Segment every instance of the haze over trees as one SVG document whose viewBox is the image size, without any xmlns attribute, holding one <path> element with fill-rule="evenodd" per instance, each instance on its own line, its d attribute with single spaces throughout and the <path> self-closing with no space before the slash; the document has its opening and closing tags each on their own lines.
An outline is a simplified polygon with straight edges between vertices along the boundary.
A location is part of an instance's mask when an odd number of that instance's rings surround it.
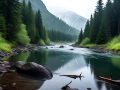
<svg viewBox="0 0 120 90">
<path fill-rule="evenodd" d="M 48 34 L 50 41 L 55 42 L 63 41 L 72 42 L 77 40 L 77 36 L 75 35 L 66 34 L 62 32 L 51 30 L 50 31 L 49 29 Z"/>
<path fill-rule="evenodd" d="M 91 15 L 90 20 L 87 21 L 83 35 L 83 39 L 84 39 L 88 37 L 90 39 L 90 43 L 99 44 L 104 44 L 106 43 L 116 36 L 120 34 L 120 10 L 119 12 L 120 8 L 120 0 L 113 0 L 113 3 L 112 0 L 107 0 L 107 4 L 106 2 L 105 7 L 103 7 L 103 2 L 102 0 L 98 0 L 97 5 L 95 11 L 93 15 Z M 78 40 L 79 42 L 79 39 Z"/>
</svg>

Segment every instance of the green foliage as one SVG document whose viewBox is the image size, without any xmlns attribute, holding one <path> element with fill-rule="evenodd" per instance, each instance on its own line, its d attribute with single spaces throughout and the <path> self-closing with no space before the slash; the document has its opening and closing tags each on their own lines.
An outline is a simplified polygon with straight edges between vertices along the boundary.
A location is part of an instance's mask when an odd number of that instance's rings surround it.
<svg viewBox="0 0 120 90">
<path fill-rule="evenodd" d="M 77 40 L 76 44 L 80 44 L 82 42 L 83 38 L 83 32 L 81 28 L 81 30 L 78 38 L 78 42 Z"/>
<path fill-rule="evenodd" d="M 2 37 L 1 33 L 0 35 L 0 50 L 4 50 L 3 51 L 12 53 L 11 47 L 14 45 L 10 43 L 3 38 Z"/>
<path fill-rule="evenodd" d="M 89 26 L 89 19 L 86 23 L 85 30 L 84 31 L 83 38 L 89 37 L 89 33 L 90 27 L 89 29 L 90 24 Z"/>
<path fill-rule="evenodd" d="M 48 32 L 48 36 L 50 40 L 50 41 L 55 42 L 59 42 L 60 41 L 65 42 L 63 41 L 71 42 L 76 41 L 77 37 L 76 35 L 72 35 L 63 33 L 58 31 L 48 30 L 50 31 L 46 31 Z"/>
<path fill-rule="evenodd" d="M 112 49 L 116 51 L 120 51 L 120 43 L 116 44 L 110 49 Z"/>
<path fill-rule="evenodd" d="M 31 39 L 31 43 L 34 43 L 35 39 L 36 32 L 35 21 L 35 16 L 34 12 L 32 8 L 31 2 L 29 0 L 28 5 L 28 11 L 27 15 L 28 19 L 27 21 L 26 28 L 28 32 L 28 35 Z"/>
<path fill-rule="evenodd" d="M 87 36 L 85 39 L 84 38 L 80 45 L 82 46 L 86 45 L 90 43 L 90 40 Z"/>
<path fill-rule="evenodd" d="M 116 51 L 120 50 L 120 34 L 119 36 L 114 38 L 108 43 L 108 47 L 105 49 L 112 49 Z"/>
<path fill-rule="evenodd" d="M 6 4 L 5 4 L 4 8 L 6 8 L 6 12 L 5 10 L 6 13 L 2 12 L 3 13 L 3 17 L 4 15 L 7 23 L 6 26 L 7 24 L 7 40 L 13 41 L 13 39 L 14 41 L 16 37 L 16 33 L 18 33 L 21 29 L 21 22 L 22 24 L 21 17 L 21 3 L 17 0 L 6 0 Z"/>
<path fill-rule="evenodd" d="M 50 39 L 48 37 L 46 41 L 45 39 L 45 44 L 48 45 L 50 44 Z"/>
<path fill-rule="evenodd" d="M 36 13 L 35 19 L 36 25 L 36 29 L 37 29 L 40 36 L 40 38 L 44 40 L 44 36 L 45 38 L 44 33 L 44 29 L 46 28 L 43 28 L 42 18 L 40 10 L 39 9 Z"/>
<path fill-rule="evenodd" d="M 0 31 L 2 35 L 3 38 L 6 38 L 6 32 L 7 28 L 6 27 L 5 19 L 1 14 L 0 16 Z"/>
<path fill-rule="evenodd" d="M 45 43 L 41 38 L 38 43 L 39 44 L 43 46 L 45 45 Z"/>
<path fill-rule="evenodd" d="M 29 45 L 30 43 L 30 39 L 27 35 L 26 27 L 23 23 L 21 26 L 21 31 L 18 31 L 20 32 L 16 34 L 16 38 L 17 36 L 16 41 L 17 42 L 21 43 L 19 44 Z"/>
</svg>

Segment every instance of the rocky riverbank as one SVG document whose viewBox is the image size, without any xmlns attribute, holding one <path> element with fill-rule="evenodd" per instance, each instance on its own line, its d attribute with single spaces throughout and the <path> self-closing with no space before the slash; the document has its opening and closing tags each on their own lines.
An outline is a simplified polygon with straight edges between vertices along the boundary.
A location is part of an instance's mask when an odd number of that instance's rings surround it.
<svg viewBox="0 0 120 90">
<path fill-rule="evenodd" d="M 17 46 L 11 48 L 13 49 L 11 49 L 13 53 L 3 52 L 5 51 L 0 51 L 0 59 L 5 57 L 9 57 L 16 54 L 23 52 L 29 52 L 34 51 L 32 50 L 38 47 L 38 45 L 33 45 L 27 46 L 23 45 L 19 45 Z"/>
<path fill-rule="evenodd" d="M 120 51 L 110 50 L 112 49 L 106 49 L 106 46 L 99 46 L 87 47 L 86 46 L 82 47 L 81 47 L 77 44 L 74 44 L 70 46 L 81 48 L 86 48 L 92 49 L 99 52 L 105 53 L 109 53 L 113 54 L 120 55 Z"/>
</svg>

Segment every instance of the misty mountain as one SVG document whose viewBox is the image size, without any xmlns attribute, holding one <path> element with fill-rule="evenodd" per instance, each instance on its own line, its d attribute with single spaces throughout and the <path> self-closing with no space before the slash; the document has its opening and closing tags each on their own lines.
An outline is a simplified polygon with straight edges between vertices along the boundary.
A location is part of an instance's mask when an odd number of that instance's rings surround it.
<svg viewBox="0 0 120 90">
<path fill-rule="evenodd" d="M 26 2 L 30 1 L 32 4 L 33 8 L 35 11 L 39 9 L 41 12 L 43 23 L 43 24 L 46 28 L 48 30 L 54 30 L 66 33 L 67 34 L 78 35 L 79 34 L 79 30 L 78 30 L 75 28 L 71 27 L 67 24 L 65 23 L 67 22 L 65 22 L 52 14 L 48 11 L 44 3 L 40 0 L 25 0 Z M 24 0 L 19 0 L 21 2 Z"/>
<path fill-rule="evenodd" d="M 84 29 L 85 27 L 85 25 L 87 21 L 87 19 L 79 15 L 74 12 L 70 11 L 66 11 L 68 12 L 65 12 L 57 14 L 58 17 L 64 21 L 69 25 L 77 29 L 81 30 L 81 28 Z"/>
</svg>

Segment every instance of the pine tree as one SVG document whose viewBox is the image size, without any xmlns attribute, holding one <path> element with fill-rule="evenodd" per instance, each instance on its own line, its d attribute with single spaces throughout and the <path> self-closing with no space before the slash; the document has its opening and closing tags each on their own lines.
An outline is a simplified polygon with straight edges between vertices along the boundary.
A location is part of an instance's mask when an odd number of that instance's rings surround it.
<svg viewBox="0 0 120 90">
<path fill-rule="evenodd" d="M 27 25 L 28 19 L 28 13 L 27 15 L 28 11 L 28 6 L 26 4 L 25 0 L 23 0 L 22 5 L 22 11 L 21 9 L 22 17 L 22 22 Z"/>
<path fill-rule="evenodd" d="M 99 0 L 97 4 L 96 10 L 95 10 L 93 23 L 92 28 L 90 32 L 90 39 L 91 43 L 95 43 L 97 38 L 98 33 L 100 28 L 102 18 L 103 10 L 103 5 L 102 0 Z"/>
<path fill-rule="evenodd" d="M 36 28 L 37 28 L 41 39 L 44 39 L 43 28 L 42 17 L 39 9 L 36 13 L 36 17 L 35 15 L 36 21 Z"/>
<path fill-rule="evenodd" d="M 89 37 L 90 27 L 89 20 L 87 20 L 84 32 L 83 36 L 84 40 L 86 37 Z"/>
<path fill-rule="evenodd" d="M 2 34 L 2 37 L 5 38 L 6 38 L 6 28 L 7 30 L 6 25 L 5 19 L 1 14 L 0 17 L 0 34 Z"/>
<path fill-rule="evenodd" d="M 18 0 L 2 0 L 3 2 L 4 7 L 1 9 L 1 12 L 5 18 L 6 22 L 7 30 L 7 40 L 8 40 L 12 41 L 16 39 L 16 33 L 18 33 L 21 29 L 21 22 L 22 24 L 21 17 L 21 5 Z"/>
<path fill-rule="evenodd" d="M 35 17 L 32 7 L 30 0 L 28 3 L 28 16 L 27 14 L 28 18 L 28 21 L 26 26 L 27 28 L 28 34 L 31 39 L 31 43 L 36 43 L 34 42 L 36 33 L 35 22 Z"/>
<path fill-rule="evenodd" d="M 81 28 L 81 30 L 78 38 L 78 42 L 76 43 L 80 44 L 82 42 L 83 38 L 83 32 Z"/>
<path fill-rule="evenodd" d="M 120 32 L 120 0 L 114 0 L 114 9 L 115 15 L 117 19 L 117 24 L 116 22 L 117 25 L 117 29 L 119 34 Z"/>
</svg>

